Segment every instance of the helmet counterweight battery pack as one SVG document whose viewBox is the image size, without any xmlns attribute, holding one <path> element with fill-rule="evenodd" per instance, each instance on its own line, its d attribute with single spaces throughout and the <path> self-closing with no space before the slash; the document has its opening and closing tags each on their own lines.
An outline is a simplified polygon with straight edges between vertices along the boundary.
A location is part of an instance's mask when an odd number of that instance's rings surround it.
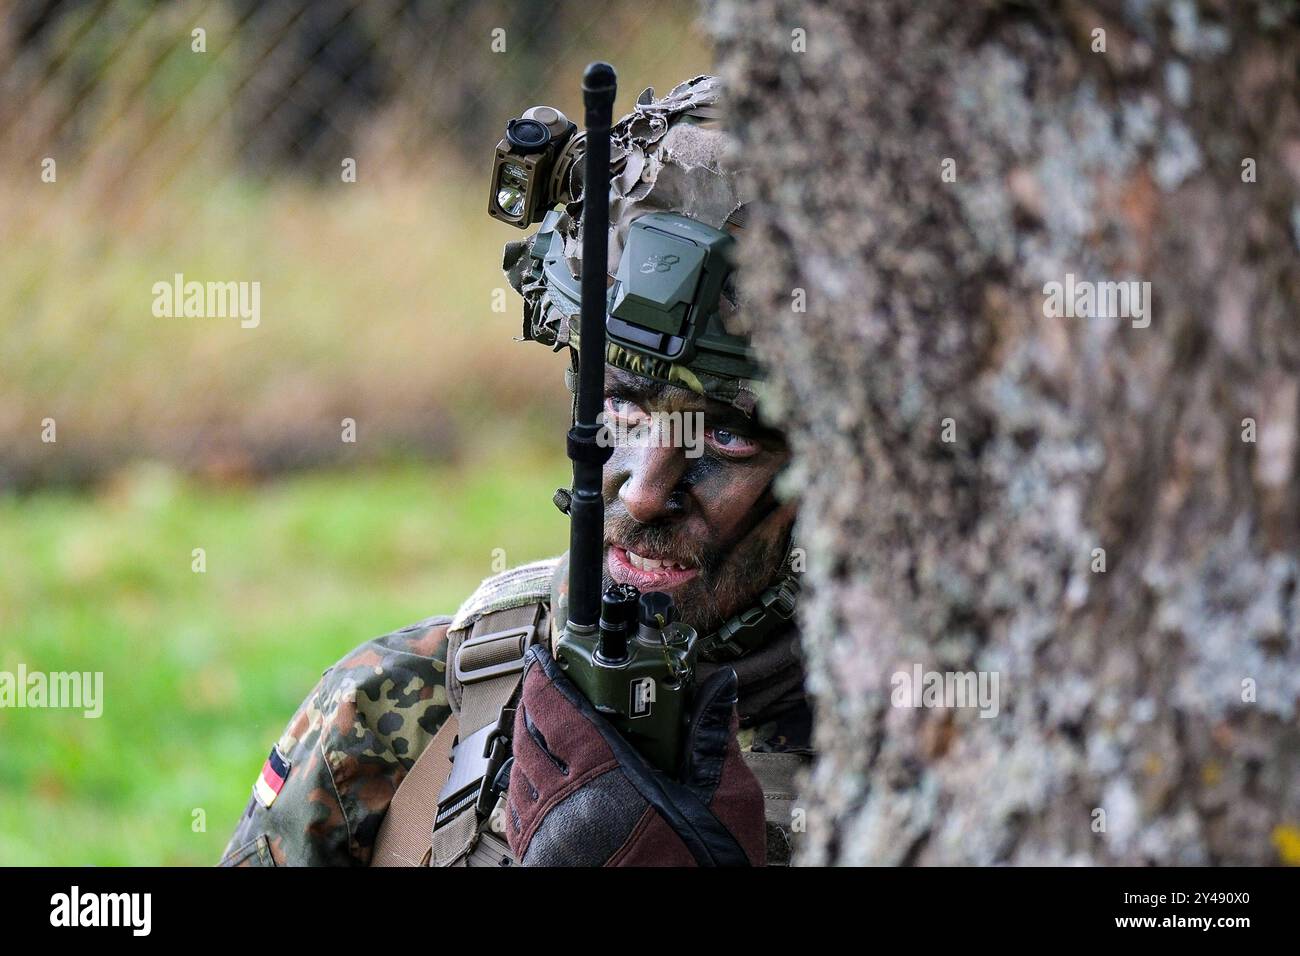
<svg viewBox="0 0 1300 956">
<path fill-rule="evenodd" d="M 717 313 L 722 288 L 732 268 L 730 256 L 735 241 L 730 234 L 677 213 L 653 212 L 636 219 L 631 225 L 610 296 L 607 332 L 610 338 L 636 350 L 671 362 L 689 362 L 694 356 L 696 340 Z"/>
<path fill-rule="evenodd" d="M 609 344 L 665 363 L 707 363 L 706 368 L 722 367 L 751 377 L 758 374 L 745 342 L 725 332 L 719 310 L 721 297 L 734 268 L 731 258 L 736 239 L 728 233 L 678 213 L 657 211 L 642 215 L 631 223 L 615 277 L 608 294 L 606 331 Z M 577 315 L 580 294 L 580 280 L 570 273 L 564 254 L 564 240 L 558 229 L 562 213 L 554 210 L 545 217 L 530 250 L 533 271 L 544 276 L 552 304 L 566 315 Z"/>
</svg>

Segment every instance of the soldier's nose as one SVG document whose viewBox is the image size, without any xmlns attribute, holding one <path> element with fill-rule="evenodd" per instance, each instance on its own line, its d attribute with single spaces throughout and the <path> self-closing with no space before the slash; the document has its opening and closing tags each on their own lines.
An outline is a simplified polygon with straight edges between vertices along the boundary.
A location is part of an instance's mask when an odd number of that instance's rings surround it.
<svg viewBox="0 0 1300 956">
<path fill-rule="evenodd" d="M 619 491 L 619 498 L 631 518 L 641 523 L 650 523 L 679 515 L 684 510 L 686 494 L 678 487 L 685 467 L 685 459 L 680 449 L 670 448 L 645 448 L 633 457 Z"/>
</svg>

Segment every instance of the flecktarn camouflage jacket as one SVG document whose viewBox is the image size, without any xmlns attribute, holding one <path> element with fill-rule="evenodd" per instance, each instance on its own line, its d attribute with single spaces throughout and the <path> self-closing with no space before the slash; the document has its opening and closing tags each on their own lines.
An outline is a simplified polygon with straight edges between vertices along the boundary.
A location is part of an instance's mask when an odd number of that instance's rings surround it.
<svg viewBox="0 0 1300 956">
<path fill-rule="evenodd" d="M 562 558 L 522 566 L 485 580 L 454 617 L 433 617 L 362 644 L 327 670 L 291 719 L 255 779 L 253 793 L 220 862 L 223 866 L 368 865 L 384 817 L 396 788 L 451 712 L 445 680 L 448 629 L 460 626 L 490 601 L 536 599 L 549 605 L 551 581 Z M 804 752 L 811 722 L 806 707 L 785 710 L 777 720 L 746 719 L 744 679 L 742 675 L 742 749 Z"/>
</svg>

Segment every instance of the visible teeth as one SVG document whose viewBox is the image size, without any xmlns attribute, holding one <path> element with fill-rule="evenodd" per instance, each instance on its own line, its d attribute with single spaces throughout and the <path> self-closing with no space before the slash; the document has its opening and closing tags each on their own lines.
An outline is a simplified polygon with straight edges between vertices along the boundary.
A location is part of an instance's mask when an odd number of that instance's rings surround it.
<svg viewBox="0 0 1300 956">
<path fill-rule="evenodd" d="M 634 567 L 646 571 L 669 570 L 686 570 L 681 564 L 670 560 L 655 559 L 641 556 L 627 549 L 626 553 L 629 563 Z"/>
<path fill-rule="evenodd" d="M 663 563 L 657 559 L 647 558 L 630 551 L 627 552 L 630 563 L 635 567 L 642 570 L 650 571 L 659 570 Z"/>
</svg>

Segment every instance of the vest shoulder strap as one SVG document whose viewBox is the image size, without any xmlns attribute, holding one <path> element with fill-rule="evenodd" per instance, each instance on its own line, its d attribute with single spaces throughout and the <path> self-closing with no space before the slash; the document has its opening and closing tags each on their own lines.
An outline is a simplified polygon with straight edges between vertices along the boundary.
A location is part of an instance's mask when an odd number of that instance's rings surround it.
<svg viewBox="0 0 1300 956">
<path fill-rule="evenodd" d="M 495 615 L 517 608 L 532 607 L 549 602 L 552 577 L 561 558 L 553 558 L 520 566 L 484 580 L 470 597 L 460 606 L 448 628 L 448 645 L 446 686 L 451 707 L 458 714 L 461 708 L 464 684 L 457 666 L 459 650 L 469 639 L 502 629 L 496 622 L 488 631 L 479 627 L 480 620 L 487 615 L 494 615 L 494 621 L 506 620 Z M 546 635 L 542 633 L 538 638 L 545 639 Z"/>
<path fill-rule="evenodd" d="M 444 866 L 461 864 L 474 848 L 494 806 L 499 789 L 497 777 L 510 753 L 509 740 L 526 651 L 531 644 L 544 639 L 545 605 L 536 598 L 530 603 L 517 604 L 517 594 L 508 596 L 505 607 L 479 606 L 460 628 L 449 631 L 447 679 L 450 698 L 453 680 L 459 692 L 452 715 L 439 729 L 398 786 L 379 830 L 371 866 Z"/>
<path fill-rule="evenodd" d="M 432 813 L 437 804 L 437 796 L 451 771 L 451 754 L 458 725 L 458 718 L 453 714 L 440 727 L 396 789 L 378 832 L 370 866 L 381 867 L 410 867 L 427 865 L 431 845 Z"/>
</svg>

